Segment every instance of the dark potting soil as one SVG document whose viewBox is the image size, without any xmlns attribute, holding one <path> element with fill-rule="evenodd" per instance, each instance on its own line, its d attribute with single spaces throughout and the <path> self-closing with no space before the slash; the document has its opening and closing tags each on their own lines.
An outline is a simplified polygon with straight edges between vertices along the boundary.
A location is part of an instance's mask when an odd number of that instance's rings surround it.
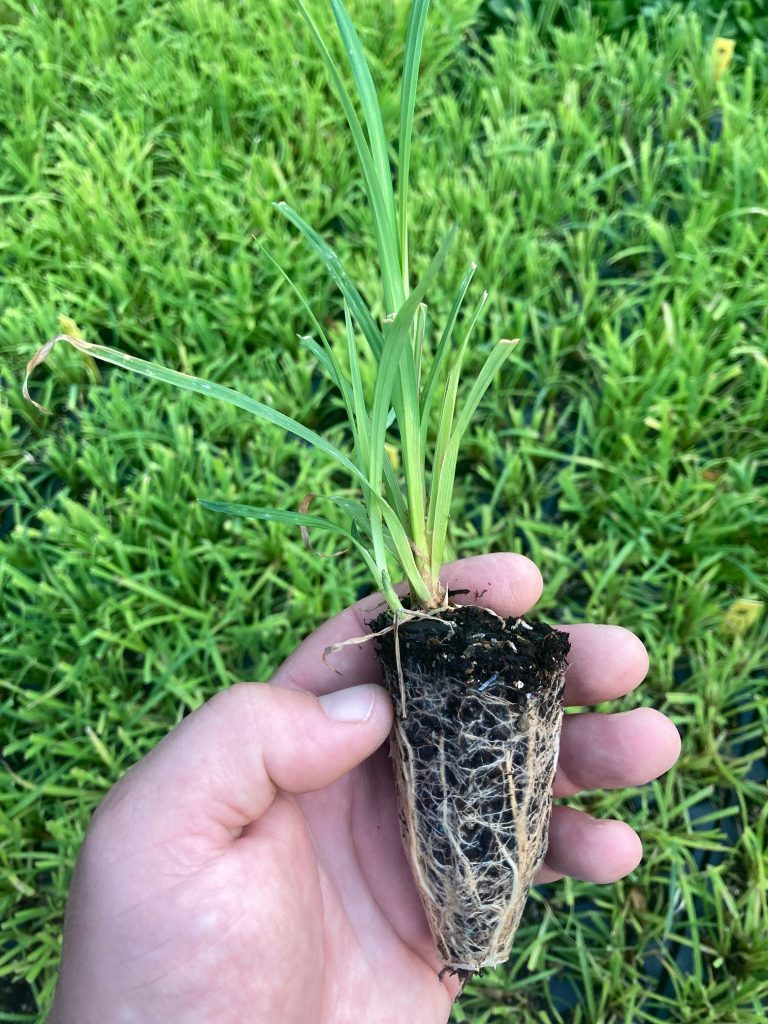
<svg viewBox="0 0 768 1024">
<path fill-rule="evenodd" d="M 567 635 L 544 623 L 512 618 L 504 619 L 476 606 L 452 606 L 438 614 L 411 619 L 397 629 L 401 665 L 415 668 L 438 679 L 447 677 L 465 681 L 467 687 L 483 692 L 492 688 L 497 693 L 502 692 L 508 701 L 522 707 L 565 662 L 570 646 Z M 377 645 L 381 663 L 396 673 L 397 667 L 395 630 L 378 637 Z M 391 623 L 391 615 L 386 611 L 369 624 L 376 633 Z M 448 703 L 447 713 L 458 711 Z"/>
<path fill-rule="evenodd" d="M 570 646 L 567 635 L 544 623 L 512 618 L 504 619 L 481 608 L 469 605 L 449 608 L 434 616 L 411 619 L 377 639 L 378 655 L 407 740 L 418 760 L 425 764 L 437 759 L 439 741 L 456 750 L 456 761 L 448 760 L 443 769 L 448 785 L 455 788 L 460 801 L 463 785 L 462 772 L 483 768 L 497 758 L 496 744 L 507 742 L 511 744 L 514 768 L 520 769 L 514 780 L 520 791 L 537 785 L 524 769 L 528 761 L 528 709 L 550 721 L 562 705 L 562 676 Z M 467 849 L 471 859 L 486 857 L 491 844 L 491 829 L 478 826 L 475 836 L 468 836 Z M 496 820 L 511 813 L 503 791 L 490 795 L 487 808 L 471 807 Z M 485 742 L 473 746 L 460 742 L 463 731 L 481 735 Z M 370 624 L 373 631 L 383 630 L 392 620 L 387 611 Z M 405 690 L 400 686 L 397 645 Z M 504 705 L 505 713 L 500 720 L 499 703 Z M 510 732 L 510 723 L 514 729 L 514 744 Z"/>
</svg>

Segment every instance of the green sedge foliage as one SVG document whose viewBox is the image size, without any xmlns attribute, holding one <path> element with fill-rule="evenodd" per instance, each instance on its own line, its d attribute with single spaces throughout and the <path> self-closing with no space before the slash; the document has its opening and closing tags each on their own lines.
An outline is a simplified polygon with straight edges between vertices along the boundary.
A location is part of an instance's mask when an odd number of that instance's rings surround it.
<svg viewBox="0 0 768 1024">
<path fill-rule="evenodd" d="M 357 154 L 374 223 L 385 318 L 379 324 L 334 252 L 292 206 L 280 201 L 275 208 L 300 232 L 343 295 L 349 374 L 344 373 L 332 345 L 305 296 L 263 245 L 264 254 L 287 280 L 318 335 L 301 339 L 341 393 L 353 436 L 351 456 L 294 419 L 232 389 L 62 333 L 52 340 L 31 360 L 27 374 L 47 357 L 56 341 L 64 341 L 92 357 L 182 389 L 217 398 L 289 432 L 321 451 L 349 474 L 362 493 L 362 503 L 341 496 L 326 496 L 349 521 L 345 528 L 321 515 L 203 499 L 204 507 L 227 514 L 334 532 L 358 552 L 394 612 L 402 612 L 403 605 L 392 587 L 390 569 L 393 563 L 409 583 L 411 601 L 425 608 L 440 607 L 447 599 L 438 577 L 444 554 L 459 446 L 482 397 L 515 343 L 504 339 L 494 346 L 460 406 L 458 394 L 462 363 L 486 294 L 481 297 L 458 344 L 454 343 L 455 326 L 476 265 L 467 268 L 426 373 L 423 366 L 427 322 L 424 298 L 443 266 L 456 229 L 450 231 L 421 280 L 410 286 L 408 239 L 408 181 L 417 80 L 429 0 L 413 0 L 408 25 L 401 87 L 396 189 L 393 182 L 390 152 L 378 96 L 360 40 L 342 0 L 329 0 L 355 87 L 362 118 L 318 27 L 301 0 L 296 0 L 297 9 L 309 28 L 344 111 Z M 358 337 L 377 366 L 372 402 L 365 398 Z M 394 423 L 399 434 L 402 474 L 398 476 L 386 453 L 387 436 Z M 433 450 L 429 451 L 429 430 L 439 388 L 442 395 Z"/>
</svg>

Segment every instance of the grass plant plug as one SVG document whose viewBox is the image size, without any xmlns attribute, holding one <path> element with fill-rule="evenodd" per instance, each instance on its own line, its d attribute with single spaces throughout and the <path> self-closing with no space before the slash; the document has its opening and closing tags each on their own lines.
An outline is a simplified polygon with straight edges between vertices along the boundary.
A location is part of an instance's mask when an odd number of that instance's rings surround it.
<svg viewBox="0 0 768 1024">
<path fill-rule="evenodd" d="M 327 503 L 332 517 L 308 513 L 308 501 L 297 511 L 205 500 L 202 504 L 216 512 L 335 533 L 364 560 L 388 607 L 371 625 L 385 679 L 397 709 L 391 745 L 403 840 L 444 971 L 466 976 L 507 959 L 528 891 L 545 856 L 562 715 L 562 700 L 568 644 L 566 636 L 544 624 L 502 618 L 481 607 L 454 604 L 438 578 L 445 552 L 451 499 L 460 444 L 485 393 L 515 345 L 505 338 L 492 345 L 476 378 L 460 390 L 462 366 L 486 295 L 466 314 L 463 305 L 476 266 L 468 266 L 442 329 L 432 343 L 424 298 L 443 267 L 455 231 L 449 233 L 420 281 L 410 284 L 408 238 L 408 184 L 417 78 L 429 0 L 412 0 L 405 46 L 396 155 L 386 134 L 377 93 L 360 40 L 341 0 L 329 0 L 358 99 L 353 101 L 325 39 L 301 0 L 296 9 L 309 29 L 346 115 L 373 217 L 384 317 L 377 319 L 333 251 L 292 206 L 278 202 L 277 209 L 299 231 L 342 293 L 344 309 L 344 336 L 329 337 L 296 282 L 263 250 L 294 292 L 314 331 L 303 343 L 341 393 L 354 442 L 348 452 L 269 405 L 217 383 L 190 376 L 84 340 L 75 332 L 56 335 L 31 358 L 23 388 L 27 399 L 29 376 L 60 340 L 97 359 L 192 392 L 222 400 L 292 434 L 318 449 L 346 472 L 360 493 L 359 501 L 344 495 L 313 496 Z M 362 359 L 377 362 L 373 395 L 363 387 Z M 408 580 L 408 597 L 402 600 L 391 584 L 393 572 Z M 387 452 L 398 440 L 399 468 Z"/>
</svg>

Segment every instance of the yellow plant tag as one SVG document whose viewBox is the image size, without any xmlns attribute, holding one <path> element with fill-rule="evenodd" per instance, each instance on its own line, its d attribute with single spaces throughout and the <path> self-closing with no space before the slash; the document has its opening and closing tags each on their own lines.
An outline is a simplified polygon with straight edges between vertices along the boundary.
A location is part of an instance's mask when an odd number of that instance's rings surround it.
<svg viewBox="0 0 768 1024">
<path fill-rule="evenodd" d="M 761 615 L 763 608 L 763 602 L 758 600 L 740 599 L 732 603 L 725 613 L 720 626 L 721 634 L 734 637 L 743 635 L 752 626 L 757 622 Z"/>
<path fill-rule="evenodd" d="M 735 50 L 735 40 L 724 37 L 719 37 L 715 39 L 712 50 L 713 77 L 717 83 L 729 67 Z"/>
</svg>

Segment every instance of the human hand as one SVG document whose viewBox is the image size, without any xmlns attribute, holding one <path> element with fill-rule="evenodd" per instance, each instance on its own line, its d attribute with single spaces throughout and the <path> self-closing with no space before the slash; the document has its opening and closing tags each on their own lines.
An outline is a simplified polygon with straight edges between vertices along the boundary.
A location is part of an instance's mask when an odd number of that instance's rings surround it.
<svg viewBox="0 0 768 1024">
<path fill-rule="evenodd" d="M 384 742 L 391 724 L 390 698 L 375 683 L 380 677 L 371 643 L 345 647 L 331 657 L 337 674 L 321 660 L 326 646 L 366 632 L 365 623 L 375 614 L 376 598 L 366 599 L 336 616 L 308 638 L 277 672 L 270 685 L 241 683 L 217 695 L 183 721 L 116 784 L 98 808 L 81 849 L 70 892 L 60 978 L 49 1024 L 406 1024 L 446 1022 L 459 984 L 454 977 L 439 985 L 434 949 L 401 843 L 392 774 Z M 570 796 L 582 789 L 622 787 L 644 783 L 670 768 L 680 752 L 677 730 L 660 712 L 645 708 L 614 715 L 581 714 L 565 716 L 554 797 Z M 578 810 L 556 805 L 552 815 L 549 850 L 539 881 L 568 876 L 609 883 L 632 871 L 642 855 L 639 837 L 623 821 L 598 822 Z M 626 694 L 642 681 L 647 669 L 646 649 L 634 635 L 614 626 L 566 626 L 572 644 L 565 696 L 569 705 L 594 704 Z M 522 615 L 539 599 L 542 584 L 538 569 L 523 556 L 500 554 L 470 558 L 446 568 L 444 579 L 451 589 L 465 588 L 501 615 Z"/>
</svg>

